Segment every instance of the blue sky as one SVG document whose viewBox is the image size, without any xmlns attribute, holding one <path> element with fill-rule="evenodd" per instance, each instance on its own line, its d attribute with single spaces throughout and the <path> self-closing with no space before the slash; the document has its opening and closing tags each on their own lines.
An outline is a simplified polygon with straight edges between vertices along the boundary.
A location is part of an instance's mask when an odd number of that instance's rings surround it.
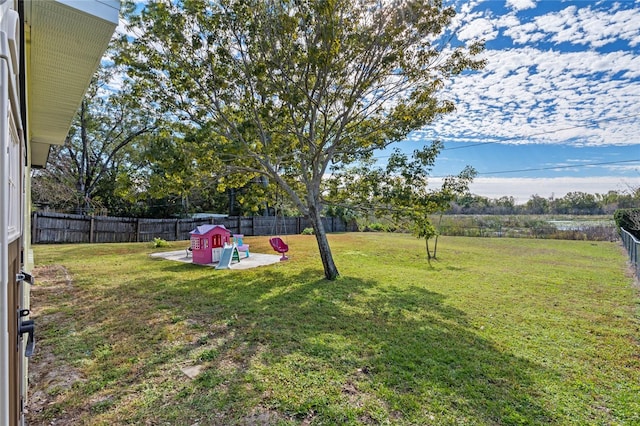
<svg viewBox="0 0 640 426">
<path fill-rule="evenodd" d="M 456 111 L 421 131 L 413 133 L 404 145 L 405 149 L 437 138 L 445 142 L 445 147 L 432 174 L 438 176 L 456 173 L 466 165 L 472 165 L 479 173 L 471 189 L 473 193 L 489 197 L 514 196 L 518 202 L 525 202 L 533 195 L 561 197 L 571 191 L 606 193 L 609 189 L 623 191 L 640 186 L 640 1 L 596 1 L 476 0 L 455 2 L 458 13 L 453 27 L 462 42 L 485 39 L 487 66 L 483 71 L 457 77 L 448 84 L 444 94 L 456 103 Z"/>
<path fill-rule="evenodd" d="M 479 173 L 471 187 L 472 193 L 493 198 L 512 195 L 521 204 L 533 195 L 562 197 L 568 192 L 606 193 L 610 190 L 624 191 L 640 187 L 640 0 L 602 1 L 568 0 L 443 0 L 448 4 L 453 4 L 458 12 L 452 29 L 461 43 L 485 39 L 487 66 L 483 71 L 459 76 L 447 83 L 443 96 L 456 102 L 456 110 L 421 131 L 415 132 L 399 146 L 408 151 L 436 139 L 446 143 L 433 171 L 433 183 L 437 185 L 438 177 L 457 173 L 467 165 L 473 166 Z"/>
</svg>

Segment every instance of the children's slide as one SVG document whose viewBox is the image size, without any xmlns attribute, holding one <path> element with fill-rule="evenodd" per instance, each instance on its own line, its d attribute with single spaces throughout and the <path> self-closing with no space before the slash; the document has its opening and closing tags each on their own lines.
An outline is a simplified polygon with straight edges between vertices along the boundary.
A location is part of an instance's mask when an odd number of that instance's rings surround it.
<svg viewBox="0 0 640 426">
<path fill-rule="evenodd" d="M 218 265 L 216 265 L 215 269 L 229 269 L 233 260 L 239 261 L 240 259 L 238 251 L 236 245 L 231 245 L 227 246 L 225 245 L 222 252 Z"/>
</svg>

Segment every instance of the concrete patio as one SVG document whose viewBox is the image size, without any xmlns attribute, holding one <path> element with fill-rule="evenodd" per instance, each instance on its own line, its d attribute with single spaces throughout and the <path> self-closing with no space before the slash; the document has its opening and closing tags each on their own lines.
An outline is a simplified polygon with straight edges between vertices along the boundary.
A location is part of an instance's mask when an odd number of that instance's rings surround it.
<svg viewBox="0 0 640 426">
<path fill-rule="evenodd" d="M 232 262 L 229 269 L 240 270 L 247 269 L 274 264 L 280 262 L 281 255 L 255 253 L 251 253 L 249 257 L 244 257 L 244 252 L 240 252 L 240 262 Z M 149 256 L 156 258 L 159 258 L 186 263 L 192 263 L 191 255 L 187 255 L 187 250 L 177 250 L 177 251 L 153 253 Z M 211 263 L 203 266 L 215 267 L 218 263 Z"/>
</svg>

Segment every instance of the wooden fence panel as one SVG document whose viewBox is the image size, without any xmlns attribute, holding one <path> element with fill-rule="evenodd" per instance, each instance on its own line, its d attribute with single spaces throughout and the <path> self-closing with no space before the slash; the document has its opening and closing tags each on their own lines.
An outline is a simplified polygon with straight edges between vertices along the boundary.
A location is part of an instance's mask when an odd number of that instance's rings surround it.
<svg viewBox="0 0 640 426">
<path fill-rule="evenodd" d="M 241 217 L 182 219 L 153 219 L 78 215 L 47 212 L 34 212 L 32 218 L 32 243 L 99 243 L 122 242 L 146 242 L 159 238 L 169 241 L 188 240 L 191 232 L 198 226 L 206 224 L 222 224 L 233 234 L 243 234 L 247 236 L 262 236 L 300 234 L 305 228 L 311 227 L 309 221 L 301 217 Z M 336 218 L 322 218 L 327 232 L 343 232 L 355 229 Z"/>
<path fill-rule="evenodd" d="M 261 233 L 259 228 L 260 227 L 256 228 L 256 222 L 260 223 L 263 218 L 259 217 L 237 217 L 238 226 L 236 230 L 235 228 L 235 233 L 241 234 L 252 235 L 265 235 Z"/>
<path fill-rule="evenodd" d="M 254 235 L 264 236 L 268 236 L 273 235 L 276 233 L 274 229 L 275 224 L 280 220 L 279 218 L 269 217 L 255 217 L 253 224 L 253 231 Z"/>
<path fill-rule="evenodd" d="M 225 226 L 232 234 L 240 233 L 238 231 L 237 218 L 234 218 L 228 217 L 226 218 L 215 218 L 217 219 L 211 221 L 211 224 L 212 223 Z"/>
<path fill-rule="evenodd" d="M 191 232 L 200 225 L 211 224 L 211 219 L 180 219 L 178 222 L 178 227 L 179 231 L 177 240 L 190 240 L 190 232 Z"/>
<path fill-rule="evenodd" d="M 82 243 L 89 242 L 89 238 L 91 223 L 90 218 L 81 215 L 61 214 L 49 214 L 42 216 L 34 214 L 32 237 L 34 243 L 56 241 L 74 243 Z"/>
<path fill-rule="evenodd" d="M 179 233 L 177 229 L 178 219 L 138 219 L 138 226 L 137 241 L 144 242 L 153 241 L 155 237 L 169 241 L 176 240 Z"/>
<path fill-rule="evenodd" d="M 92 242 L 101 243 L 109 243 L 132 242 L 137 241 L 137 219 L 133 218 L 103 217 L 96 217 L 92 219 L 94 223 L 93 229 Z"/>
</svg>

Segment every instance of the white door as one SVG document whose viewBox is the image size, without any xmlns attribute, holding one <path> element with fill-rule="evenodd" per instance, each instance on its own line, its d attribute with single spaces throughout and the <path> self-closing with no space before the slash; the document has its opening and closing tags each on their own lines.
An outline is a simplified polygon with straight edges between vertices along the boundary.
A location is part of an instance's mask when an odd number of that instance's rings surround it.
<svg viewBox="0 0 640 426">
<path fill-rule="evenodd" d="M 0 30 L 0 187 L 0 250 L 1 254 L 0 309 L 0 382 L 0 412 L 0 422 L 13 426 L 23 424 L 23 397 L 26 393 L 23 388 L 26 371 L 26 361 L 24 355 L 26 340 L 21 332 L 26 331 L 26 335 L 33 337 L 33 323 L 28 320 L 28 311 L 21 306 L 24 299 L 24 276 L 21 272 L 23 265 L 23 229 L 25 162 L 25 148 L 19 135 L 20 120 L 17 77 L 15 73 L 18 69 L 15 39 L 10 50 L 7 34 Z M 7 11 L 0 19 L 11 15 Z"/>
</svg>

